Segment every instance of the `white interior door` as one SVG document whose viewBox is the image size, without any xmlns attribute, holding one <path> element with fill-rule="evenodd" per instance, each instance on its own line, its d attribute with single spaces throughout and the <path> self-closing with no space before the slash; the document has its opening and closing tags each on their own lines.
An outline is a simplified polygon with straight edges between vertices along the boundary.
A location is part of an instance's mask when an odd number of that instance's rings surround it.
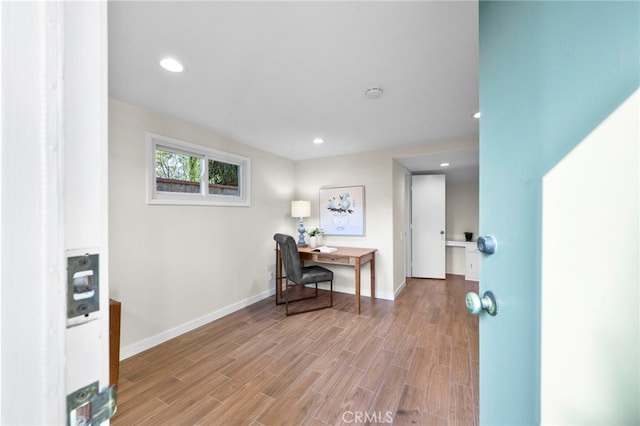
<svg viewBox="0 0 640 426">
<path fill-rule="evenodd" d="M 412 180 L 412 266 L 411 272 L 413 277 L 444 279 L 446 274 L 446 257 L 445 236 L 446 214 L 446 202 L 445 175 L 413 175 Z"/>
</svg>

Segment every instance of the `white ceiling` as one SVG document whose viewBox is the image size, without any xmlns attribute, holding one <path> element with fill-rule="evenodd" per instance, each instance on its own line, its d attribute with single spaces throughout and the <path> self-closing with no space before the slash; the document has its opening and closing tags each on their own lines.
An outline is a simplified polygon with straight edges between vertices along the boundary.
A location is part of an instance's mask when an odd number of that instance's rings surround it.
<svg viewBox="0 0 640 426">
<path fill-rule="evenodd" d="M 234 140 L 295 160 L 366 151 L 478 134 L 478 122 L 471 116 L 478 108 L 478 1 L 364 2 L 274 2 L 168 1 L 150 2 L 110 1 L 109 6 L 109 75 L 110 95 L 121 100 L 164 113 L 213 130 Z M 175 74 L 160 68 L 157 62 L 165 56 L 175 57 L 185 65 L 185 73 Z M 385 91 L 381 98 L 372 101 L 363 95 L 369 87 L 380 87 Z M 417 159 L 403 159 L 411 171 L 425 171 Z M 325 144 L 315 146 L 311 141 L 317 137 L 325 138 Z"/>
<path fill-rule="evenodd" d="M 478 149 L 465 149 L 452 151 L 441 152 L 425 155 L 415 156 L 397 159 L 408 169 L 414 172 L 414 174 L 445 174 L 447 183 L 453 184 L 472 183 L 477 183 L 479 175 L 479 154 Z M 442 163 L 449 163 L 448 167 L 441 167 Z"/>
</svg>

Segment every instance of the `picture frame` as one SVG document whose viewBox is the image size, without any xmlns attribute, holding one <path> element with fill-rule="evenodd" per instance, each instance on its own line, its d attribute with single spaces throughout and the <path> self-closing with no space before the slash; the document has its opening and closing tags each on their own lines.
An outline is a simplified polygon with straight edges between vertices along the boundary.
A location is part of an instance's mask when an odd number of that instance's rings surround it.
<svg viewBox="0 0 640 426">
<path fill-rule="evenodd" d="M 319 190 L 319 225 L 325 235 L 356 236 L 364 236 L 365 232 L 365 193 L 363 184 L 356 186 L 324 187 Z"/>
</svg>

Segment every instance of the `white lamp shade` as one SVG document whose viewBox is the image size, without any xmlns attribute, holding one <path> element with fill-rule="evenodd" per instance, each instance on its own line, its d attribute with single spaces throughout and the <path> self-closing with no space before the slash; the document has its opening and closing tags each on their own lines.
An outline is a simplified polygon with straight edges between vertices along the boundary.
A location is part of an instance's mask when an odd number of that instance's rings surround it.
<svg viewBox="0 0 640 426">
<path fill-rule="evenodd" d="M 291 216 L 298 218 L 311 217 L 310 206 L 310 201 L 297 200 L 299 201 L 291 201 Z"/>
</svg>

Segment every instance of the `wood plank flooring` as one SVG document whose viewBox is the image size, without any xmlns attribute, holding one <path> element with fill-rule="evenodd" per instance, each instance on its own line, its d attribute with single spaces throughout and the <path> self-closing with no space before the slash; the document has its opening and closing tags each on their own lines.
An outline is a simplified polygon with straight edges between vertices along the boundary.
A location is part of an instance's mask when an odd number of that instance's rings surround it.
<svg viewBox="0 0 640 426">
<path fill-rule="evenodd" d="M 111 420 L 112 425 L 325 425 L 346 424 L 445 425 L 478 425 L 478 317 L 467 313 L 463 297 L 468 291 L 478 291 L 477 283 L 464 280 L 464 276 L 448 275 L 446 280 L 408 279 L 406 287 L 395 302 L 362 298 L 362 314 L 354 315 L 355 300 L 353 295 L 334 293 L 334 308 L 285 317 L 284 306 L 275 306 L 273 297 L 269 298 L 123 361 L 120 366 L 117 413 Z"/>
</svg>

